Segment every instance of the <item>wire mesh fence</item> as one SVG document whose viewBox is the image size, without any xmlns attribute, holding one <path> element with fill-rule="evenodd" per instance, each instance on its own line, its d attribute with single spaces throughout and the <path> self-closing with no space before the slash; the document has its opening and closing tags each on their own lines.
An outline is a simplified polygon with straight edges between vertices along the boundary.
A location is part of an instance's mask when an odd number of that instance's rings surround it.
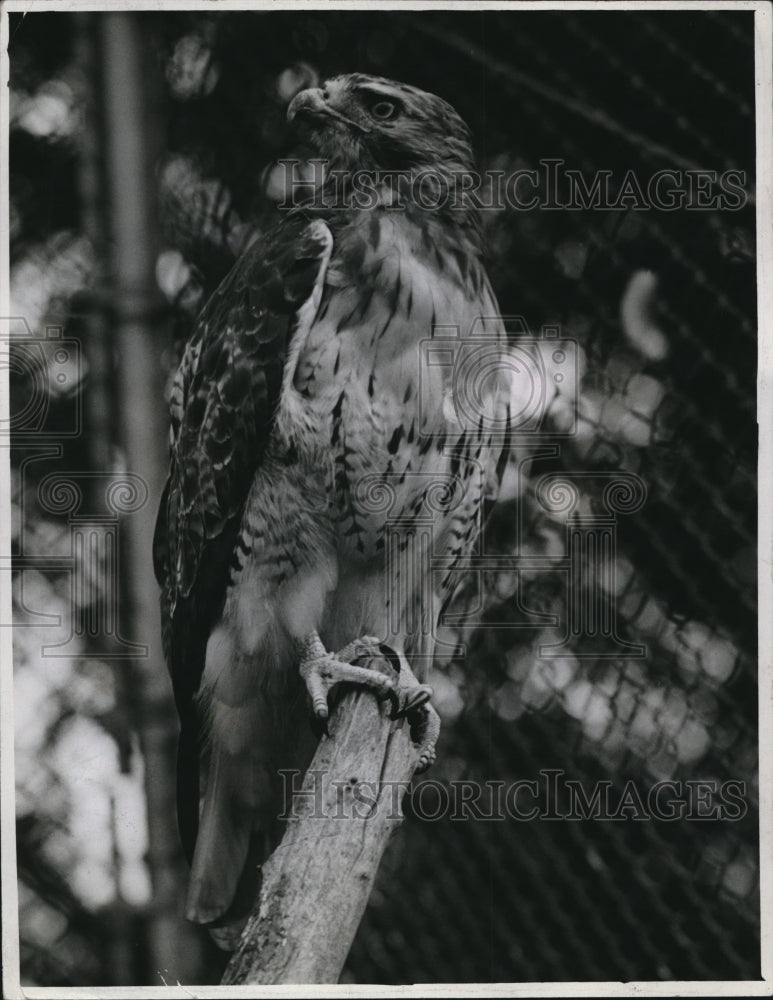
<svg viewBox="0 0 773 1000">
<path fill-rule="evenodd" d="M 440 688 L 449 717 L 439 771 L 447 781 L 537 780 L 539 819 L 502 818 L 483 795 L 481 813 L 494 819 L 454 823 L 452 810 L 429 822 L 424 807 L 408 819 L 394 868 L 384 873 L 348 962 L 353 981 L 370 981 L 374 970 L 392 982 L 398 954 L 398 981 L 566 979 L 734 978 L 759 975 L 757 923 L 755 528 L 755 316 L 752 209 L 748 202 L 738 211 L 644 211 L 634 208 L 616 214 L 578 210 L 489 220 L 502 312 L 524 312 L 540 327 L 555 323 L 574 340 L 583 359 L 575 433 L 556 450 L 535 448 L 523 494 L 501 507 L 490 530 L 490 549 L 533 558 L 535 566 L 485 580 L 484 628 L 455 637 L 467 645 L 467 656 L 449 656 Z M 637 176 L 683 162 L 683 171 L 740 169 L 752 177 L 750 81 L 711 55 L 724 34 L 739 53 L 751 41 L 722 18 L 674 20 L 643 12 L 627 21 L 570 15 L 547 31 L 507 21 L 486 45 L 503 53 L 501 72 L 492 72 L 489 88 L 511 102 L 518 140 L 501 153 L 488 132 L 488 153 L 496 164 L 515 155 L 533 170 L 547 153 L 594 176 L 606 169 L 619 179 L 634 163 Z M 640 508 L 615 517 L 614 571 L 607 581 L 588 541 L 604 521 L 603 487 L 621 473 L 634 474 L 647 491 Z M 619 642 L 605 648 L 598 635 L 572 635 L 570 602 L 601 601 L 613 594 Z M 645 804 L 658 782 L 689 796 L 706 780 L 707 818 L 673 822 Z M 576 489 L 574 513 L 546 511 L 538 489 L 544 475 Z M 747 797 L 734 822 L 723 819 L 717 793 L 735 781 Z M 602 788 L 603 803 L 584 820 L 570 789 L 575 781 L 588 792 Z M 447 25 L 428 32 L 464 57 L 468 36 Z M 561 628 L 507 628 L 529 619 L 531 612 L 553 614 Z M 567 576 L 561 561 L 573 547 L 583 569 Z M 710 117 L 697 89 L 718 96 Z M 564 107 L 557 94 L 570 94 L 576 105 Z"/>
<path fill-rule="evenodd" d="M 414 83 L 452 102 L 474 131 L 484 183 L 481 193 L 489 272 L 516 350 L 527 343 L 544 421 L 517 433 L 501 500 L 490 516 L 481 545 L 494 560 L 463 579 L 443 621 L 432 684 L 443 725 L 438 762 L 406 798 L 406 821 L 389 846 L 342 980 L 354 983 L 759 978 L 756 621 L 756 328 L 753 13 L 741 11 L 647 11 L 634 12 L 313 12 L 164 14 L 139 17 L 163 75 L 163 153 L 156 173 L 162 242 L 157 271 L 178 346 L 169 352 L 169 371 L 199 307 L 247 243 L 274 220 L 283 192 L 277 160 L 296 154 L 284 122 L 286 104 L 300 88 L 335 73 L 360 70 Z M 498 206 L 491 186 L 497 177 L 521 179 Z"/>
</svg>

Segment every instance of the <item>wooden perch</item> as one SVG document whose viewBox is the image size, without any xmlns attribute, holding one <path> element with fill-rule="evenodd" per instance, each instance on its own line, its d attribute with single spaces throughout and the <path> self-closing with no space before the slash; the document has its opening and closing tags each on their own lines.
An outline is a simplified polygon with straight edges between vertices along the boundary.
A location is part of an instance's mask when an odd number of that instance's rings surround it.
<svg viewBox="0 0 773 1000">
<path fill-rule="evenodd" d="M 229 963 L 222 981 L 224 985 L 264 984 L 336 984 L 367 903 L 384 849 L 393 830 L 402 822 L 401 801 L 419 759 L 406 720 L 389 720 L 388 703 L 380 704 L 371 692 L 357 689 L 343 697 L 331 715 L 328 737 L 323 737 L 299 791 L 283 839 L 264 866 L 260 896 L 246 926 L 239 949 Z M 400 686 L 417 683 L 406 661 L 401 657 Z"/>
</svg>

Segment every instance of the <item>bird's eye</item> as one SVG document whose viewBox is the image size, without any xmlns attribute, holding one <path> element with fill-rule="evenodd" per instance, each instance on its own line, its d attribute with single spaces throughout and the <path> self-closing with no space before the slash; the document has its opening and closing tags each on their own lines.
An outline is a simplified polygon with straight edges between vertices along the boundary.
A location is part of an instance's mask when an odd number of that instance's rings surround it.
<svg viewBox="0 0 773 1000">
<path fill-rule="evenodd" d="M 388 121 L 394 119 L 397 115 L 399 110 L 396 104 L 388 101 L 380 101 L 371 106 L 370 111 L 371 115 L 375 118 L 382 121 Z"/>
</svg>

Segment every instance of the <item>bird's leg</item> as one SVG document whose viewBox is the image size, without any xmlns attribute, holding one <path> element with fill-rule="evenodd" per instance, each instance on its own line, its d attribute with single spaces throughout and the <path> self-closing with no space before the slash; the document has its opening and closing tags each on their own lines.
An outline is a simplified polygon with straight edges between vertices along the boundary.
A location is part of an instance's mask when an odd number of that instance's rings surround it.
<svg viewBox="0 0 773 1000">
<path fill-rule="evenodd" d="M 398 692 L 400 707 L 393 717 L 405 716 L 410 726 L 411 737 L 417 748 L 419 756 L 416 773 L 420 773 L 428 769 L 436 760 L 436 744 L 439 736 L 441 725 L 439 716 L 429 701 L 433 693 L 432 688 L 426 684 L 418 683 L 410 668 L 401 671 L 401 659 L 405 657 L 384 643 L 380 643 L 381 654 L 388 658 L 400 676 L 400 685 Z"/>
<path fill-rule="evenodd" d="M 429 685 L 417 683 L 409 670 L 410 680 L 400 685 L 401 654 L 376 637 L 364 636 L 352 642 L 336 653 L 328 653 L 317 634 L 313 631 L 303 644 L 299 669 L 311 699 L 314 716 L 323 729 L 329 713 L 328 696 L 333 686 L 342 682 L 360 684 L 373 689 L 377 695 L 389 698 L 391 703 L 391 718 L 406 717 L 410 726 L 412 739 L 418 746 L 419 760 L 416 773 L 424 772 L 436 760 L 436 744 L 440 730 L 440 719 L 433 707 L 428 703 L 433 691 Z M 383 672 L 355 665 L 354 660 L 375 660 L 388 661 L 396 677 L 396 681 Z"/>
<path fill-rule="evenodd" d="M 392 719 L 405 715 L 410 727 L 411 737 L 417 748 L 419 758 L 415 773 L 423 773 L 436 761 L 436 744 L 440 734 L 441 724 L 439 716 L 429 701 L 433 693 L 429 685 L 418 683 L 410 670 L 401 671 L 401 655 L 395 649 L 373 637 L 363 637 L 348 646 L 337 655 L 343 657 L 349 654 L 356 658 L 362 655 L 359 651 L 365 646 L 364 655 L 371 657 L 383 657 L 388 660 L 401 680 L 397 692 L 400 707 L 392 713 Z"/>
<path fill-rule="evenodd" d="M 392 718 L 407 717 L 427 702 L 432 696 L 432 688 L 428 685 L 417 683 L 410 672 L 410 679 L 406 680 L 401 668 L 401 654 L 386 643 L 375 637 L 364 636 L 349 644 L 335 655 L 348 662 L 362 658 L 386 660 L 399 678 L 400 682 L 396 690 L 397 704 L 393 705 Z"/>
<path fill-rule="evenodd" d="M 401 685 L 397 682 L 400 674 L 400 654 L 377 637 L 365 636 L 358 638 L 336 653 L 330 653 L 326 650 L 317 633 L 313 632 L 307 638 L 301 651 L 300 672 L 311 698 L 314 715 L 322 721 L 328 717 L 328 698 L 330 690 L 334 685 L 343 682 L 361 684 L 374 689 L 377 694 L 388 697 L 391 703 L 391 718 L 410 716 L 424 706 L 432 694 L 432 689 L 427 685 L 412 683 Z M 354 664 L 359 660 L 386 660 L 396 675 L 395 681 L 385 673 Z"/>
<path fill-rule="evenodd" d="M 320 721 L 328 718 L 328 697 L 332 686 L 343 682 L 363 685 L 374 690 L 377 695 L 388 697 L 392 703 L 393 715 L 400 707 L 396 682 L 385 673 L 355 665 L 352 660 L 367 658 L 385 658 L 378 639 L 366 637 L 351 643 L 337 654 L 328 652 L 316 632 L 312 632 L 303 643 L 299 669 L 311 699 L 313 713 Z"/>
<path fill-rule="evenodd" d="M 436 745 L 441 727 L 440 718 L 431 704 L 426 703 L 408 714 L 407 718 L 411 728 L 411 735 L 414 742 L 418 747 L 419 761 L 416 768 L 416 773 L 421 773 L 429 768 L 436 760 Z"/>
</svg>

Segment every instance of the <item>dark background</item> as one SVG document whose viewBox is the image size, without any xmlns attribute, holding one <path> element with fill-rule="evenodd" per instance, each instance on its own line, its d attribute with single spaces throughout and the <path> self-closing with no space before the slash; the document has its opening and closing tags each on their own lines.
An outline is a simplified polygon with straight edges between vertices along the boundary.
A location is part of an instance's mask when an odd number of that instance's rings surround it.
<svg viewBox="0 0 773 1000">
<path fill-rule="evenodd" d="M 473 129 L 481 167 L 512 172 L 554 157 L 589 177 L 611 170 L 613 190 L 629 169 L 645 182 L 657 169 L 745 170 L 747 203 L 741 210 L 499 211 L 485 215 L 489 268 L 503 314 L 520 314 L 535 335 L 547 323 L 577 342 L 586 370 L 575 402 L 583 430 L 537 471 L 635 472 L 649 491 L 643 510 L 617 520 L 619 624 L 625 638 L 647 646 L 644 660 L 605 660 L 582 642 L 561 662 L 539 657 L 535 629 L 473 628 L 443 634 L 467 649 L 438 663 L 435 685 L 444 727 L 438 763 L 428 779 L 516 780 L 556 767 L 590 791 L 595 780 L 611 780 L 618 796 L 630 778 L 645 792 L 657 779 L 744 781 L 748 811 L 741 821 L 424 822 L 411 812 L 390 845 L 341 981 L 363 983 L 641 979 L 751 979 L 760 977 L 756 767 L 756 498 L 753 16 L 751 12 L 312 12 L 11 15 L 11 256 L 15 314 L 27 317 L 30 340 L 57 324 L 82 344 L 86 361 L 67 393 L 46 382 L 45 431 L 54 440 L 83 403 L 83 433 L 65 440 L 62 454 L 23 465 L 37 445 L 18 433 L 13 452 L 17 621 L 69 593 L 62 569 L 25 567 L 20 523 L 42 557 L 65 548 L 71 524 L 40 509 L 37 487 L 50 470 L 136 470 L 126 426 L 126 330 L 136 320 L 148 345 L 147 397 L 130 400 L 163 443 L 162 379 L 172 370 L 195 313 L 249 239 L 277 218 L 271 164 L 295 151 L 285 109 L 296 90 L 333 74 L 358 70 L 417 84 L 448 99 Z M 176 931 L 185 876 L 174 841 L 170 784 L 175 726 L 160 662 L 108 661 L 89 637 L 58 674 L 41 668 L 40 640 L 33 626 L 16 629 L 17 696 L 27 713 L 46 716 L 37 736 L 18 740 L 18 854 L 23 978 L 40 986 L 218 981 L 222 962 L 204 935 Z M 145 278 L 129 317 L 114 162 L 106 151 L 132 120 L 110 82 L 109 31 L 132 50 L 144 124 L 134 137 L 152 207 L 145 224 Z M 565 526 L 539 508 L 531 479 L 522 495 L 503 501 L 489 529 L 491 551 L 562 556 Z M 519 606 L 566 613 L 565 578 L 549 566 L 531 574 L 488 574 L 483 622 L 516 620 Z M 128 865 L 118 823 L 104 821 L 102 862 L 90 861 L 79 813 L 104 800 L 147 831 L 145 847 Z M 115 762 L 93 799 L 78 798 L 62 742 L 75 734 L 83 761 L 96 734 L 116 745 Z M 661 352 L 620 313 L 625 290 L 643 273 L 656 279 L 640 308 L 640 326 L 662 332 Z M 12 413 L 22 413 L 34 378 L 22 365 L 11 371 Z M 131 637 L 154 647 L 157 624 L 134 610 Z M 116 797 L 124 778 L 152 804 Z M 587 510 L 599 510 L 600 489 L 582 487 Z M 633 411 L 639 435 L 626 433 Z"/>
</svg>

